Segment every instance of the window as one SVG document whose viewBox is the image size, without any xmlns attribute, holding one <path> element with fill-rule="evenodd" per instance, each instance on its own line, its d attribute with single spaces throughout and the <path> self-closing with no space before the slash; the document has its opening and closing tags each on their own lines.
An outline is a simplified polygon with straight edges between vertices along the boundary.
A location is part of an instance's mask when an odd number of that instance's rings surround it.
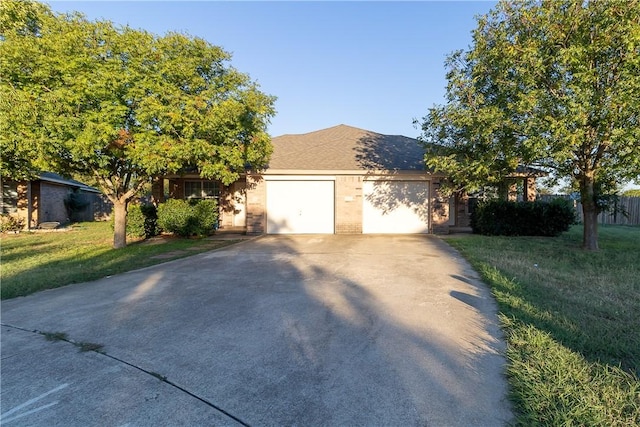
<svg viewBox="0 0 640 427">
<path fill-rule="evenodd" d="M 2 181 L 2 198 L 0 201 L 1 209 L 1 213 L 4 214 L 13 213 L 17 212 L 18 193 L 17 188 L 17 183 L 12 181 Z"/>
<path fill-rule="evenodd" d="M 219 183 L 215 181 L 184 181 L 185 189 L 184 194 L 186 199 L 194 199 L 217 198 L 219 197 Z"/>
</svg>

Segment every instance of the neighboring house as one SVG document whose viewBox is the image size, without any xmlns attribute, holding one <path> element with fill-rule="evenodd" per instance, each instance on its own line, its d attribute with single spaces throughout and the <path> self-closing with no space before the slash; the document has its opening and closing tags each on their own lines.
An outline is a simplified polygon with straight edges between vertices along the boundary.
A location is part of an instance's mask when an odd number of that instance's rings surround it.
<svg viewBox="0 0 640 427">
<path fill-rule="evenodd" d="M 215 198 L 219 200 L 221 214 L 220 227 L 245 231 L 249 233 L 290 234 L 371 234 L 448 233 L 451 227 L 467 227 L 471 207 L 466 197 L 444 198 L 438 190 L 445 176 L 425 171 L 424 150 L 417 140 L 403 136 L 385 135 L 344 125 L 334 127 L 300 135 L 283 135 L 272 139 L 274 150 L 267 169 L 258 173 L 249 173 L 227 188 L 214 181 L 202 180 L 197 173 L 171 176 L 157 181 L 153 188 L 153 197 L 160 202 L 164 199 L 166 182 L 168 196 L 178 198 Z M 534 179 L 524 173 L 520 177 L 526 180 L 530 198 L 535 192 Z"/>
<path fill-rule="evenodd" d="M 23 219 L 26 228 L 37 228 L 44 223 L 65 223 L 71 220 L 78 221 L 91 221 L 108 216 L 111 210 L 110 205 L 98 190 L 78 181 L 66 178 L 54 173 L 44 172 L 36 179 L 29 181 L 22 181 L 2 180 L 2 197 L 1 202 L 2 214 L 7 214 Z M 74 218 L 69 218 L 70 214 L 65 203 L 70 197 L 74 197 L 78 208 L 71 212 Z"/>
</svg>

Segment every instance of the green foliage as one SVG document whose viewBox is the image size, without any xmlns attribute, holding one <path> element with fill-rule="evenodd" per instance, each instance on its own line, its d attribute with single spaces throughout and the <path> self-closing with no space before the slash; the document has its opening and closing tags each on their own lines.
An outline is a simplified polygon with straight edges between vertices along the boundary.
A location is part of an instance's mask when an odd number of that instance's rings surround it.
<svg viewBox="0 0 640 427">
<path fill-rule="evenodd" d="M 640 197 L 640 189 L 631 189 L 624 191 L 622 194 L 623 197 Z"/>
<path fill-rule="evenodd" d="M 158 206 L 158 225 L 162 230 L 176 234 L 180 236 L 187 237 L 195 235 L 200 236 L 211 234 L 214 230 L 218 217 L 217 202 L 212 199 L 199 200 L 194 202 L 176 199 L 170 199 Z"/>
<path fill-rule="evenodd" d="M 229 65 L 230 54 L 200 38 L 174 33 L 159 36 L 127 27 L 118 27 L 108 21 L 90 21 L 81 14 L 55 14 L 48 6 L 30 1 L 2 1 L 0 7 L 0 168 L 8 176 L 24 175 L 39 170 L 88 175 L 96 178 L 98 186 L 113 203 L 121 207 L 133 199 L 152 177 L 175 173 L 186 167 L 196 167 L 203 177 L 218 179 L 226 184 L 233 182 L 248 168 L 260 169 L 266 165 L 272 150 L 266 127 L 273 114 L 275 98 L 262 93 L 250 77 Z M 116 236 L 124 236 L 125 219 L 116 219 Z M 123 215 L 126 210 L 115 208 L 115 216 Z"/>
<path fill-rule="evenodd" d="M 569 201 L 560 198 L 547 202 L 540 201 L 530 202 L 516 202 L 494 199 L 479 204 L 474 211 L 471 218 L 471 226 L 474 233 L 488 235 L 527 236 L 556 236 L 568 230 L 570 226 L 575 223 L 575 212 Z"/>
<path fill-rule="evenodd" d="M 514 172 L 519 165 L 537 167 L 550 172 L 557 178 L 569 178 L 579 187 L 585 215 L 585 232 L 596 232 L 594 221 L 601 195 L 613 193 L 620 182 L 640 177 L 640 120 L 637 113 L 640 108 L 640 2 L 635 0 L 621 2 L 564 0 L 543 2 L 533 0 L 501 1 L 489 14 L 479 17 L 470 50 L 454 52 L 447 60 L 447 105 L 431 107 L 422 124 L 422 138 L 427 149 L 425 160 L 429 167 L 447 174 L 455 188 L 473 191 L 485 184 L 497 184 Z M 596 239 L 589 241 L 592 250 L 598 248 Z"/>
<path fill-rule="evenodd" d="M 145 226 L 145 216 L 142 211 L 142 208 L 140 204 L 129 204 L 127 211 L 127 220 L 126 229 L 127 235 L 134 237 L 146 237 Z"/>
<path fill-rule="evenodd" d="M 158 219 L 157 212 L 157 208 L 152 204 L 149 203 L 140 205 L 140 209 L 141 213 L 144 218 L 144 237 L 149 238 L 157 235 L 160 233 L 160 229 L 157 223 Z"/>
<path fill-rule="evenodd" d="M 2 214 L 0 217 L 0 232 L 4 233 L 5 232 L 14 232 L 22 230 L 24 228 L 25 222 L 23 218 L 19 218 L 8 214 Z"/>
<path fill-rule="evenodd" d="M 160 229 L 157 223 L 157 210 L 155 206 L 151 204 L 132 203 L 128 205 L 126 231 L 128 236 L 139 238 L 148 238 L 156 236 L 160 233 Z M 114 229 L 114 219 L 112 216 L 111 221 L 111 228 Z"/>
</svg>

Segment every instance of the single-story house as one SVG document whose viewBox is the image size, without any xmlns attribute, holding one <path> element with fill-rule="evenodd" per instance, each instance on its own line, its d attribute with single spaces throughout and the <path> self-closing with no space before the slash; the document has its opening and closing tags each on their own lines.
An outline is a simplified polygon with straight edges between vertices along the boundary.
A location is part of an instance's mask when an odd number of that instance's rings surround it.
<svg viewBox="0 0 640 427">
<path fill-rule="evenodd" d="M 2 179 L 2 186 L 1 213 L 10 215 L 22 219 L 26 228 L 36 228 L 45 223 L 65 223 L 71 220 L 78 221 L 90 221 L 108 216 L 111 210 L 110 204 L 106 200 L 99 190 L 83 183 L 51 172 L 43 172 L 36 179 L 17 181 Z M 76 209 L 70 213 L 67 206 L 71 194 L 82 203 L 76 203 Z"/>
<path fill-rule="evenodd" d="M 153 187 L 153 198 L 158 201 L 164 200 L 165 195 L 176 198 L 218 198 L 220 207 L 220 227 L 251 233 L 284 234 L 369 234 L 448 233 L 451 227 L 465 227 L 469 225 L 470 204 L 466 196 L 443 197 L 439 190 L 444 176 L 425 170 L 424 149 L 416 139 L 397 135 L 385 135 L 345 125 L 303 134 L 290 134 L 272 138 L 274 150 L 267 168 L 263 171 L 246 173 L 236 182 L 226 187 L 215 181 L 202 180 L 197 173 L 170 176 L 163 180 L 157 180 Z M 529 200 L 535 196 L 535 178 L 523 173 Z"/>
</svg>

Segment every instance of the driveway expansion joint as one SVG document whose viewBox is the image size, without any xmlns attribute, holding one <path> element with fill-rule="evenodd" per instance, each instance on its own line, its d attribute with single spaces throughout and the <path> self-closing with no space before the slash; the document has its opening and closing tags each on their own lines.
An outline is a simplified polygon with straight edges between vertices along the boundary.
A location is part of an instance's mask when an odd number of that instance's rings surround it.
<svg viewBox="0 0 640 427">
<path fill-rule="evenodd" d="M 29 329 L 5 323 L 0 323 L 0 327 L 5 327 L 35 334 L 42 336 L 51 341 L 63 341 L 78 347 L 82 352 L 91 351 L 100 354 L 118 362 L 138 370 L 157 379 L 178 390 L 196 399 L 245 427 L 251 427 L 248 423 L 236 416 L 226 411 L 220 407 L 177 384 L 173 382 L 163 375 L 146 369 L 107 353 L 102 345 L 76 341 L 68 337 L 66 333 L 41 331 L 36 329 Z"/>
</svg>

